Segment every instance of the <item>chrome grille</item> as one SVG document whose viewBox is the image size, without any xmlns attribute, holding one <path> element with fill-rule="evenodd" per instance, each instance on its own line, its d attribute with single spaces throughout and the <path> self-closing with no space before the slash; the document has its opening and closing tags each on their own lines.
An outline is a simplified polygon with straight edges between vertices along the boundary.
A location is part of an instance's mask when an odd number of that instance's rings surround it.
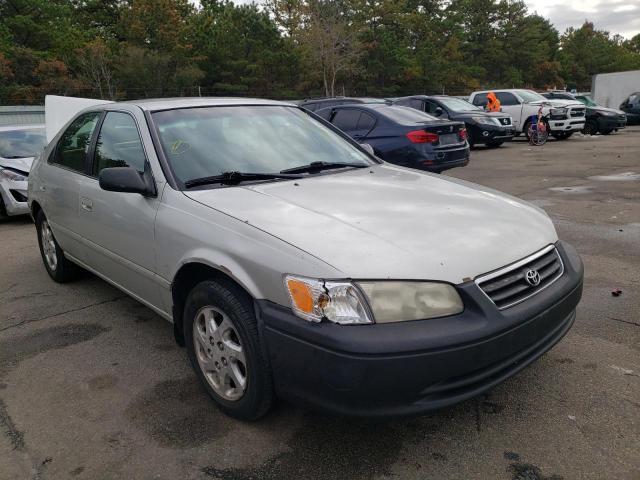
<svg viewBox="0 0 640 480">
<path fill-rule="evenodd" d="M 499 309 L 504 309 L 517 304 L 545 289 L 563 275 L 564 269 L 562 261 L 555 247 L 551 245 L 530 256 L 511 265 L 485 275 L 476 278 L 475 282 L 480 288 Z M 527 274 L 531 271 L 536 271 L 539 276 L 539 282 L 536 286 L 526 280 Z"/>
<path fill-rule="evenodd" d="M 583 108 L 573 108 L 572 110 L 571 108 L 570 115 L 572 117 L 584 117 L 585 115 L 585 109 Z"/>
</svg>

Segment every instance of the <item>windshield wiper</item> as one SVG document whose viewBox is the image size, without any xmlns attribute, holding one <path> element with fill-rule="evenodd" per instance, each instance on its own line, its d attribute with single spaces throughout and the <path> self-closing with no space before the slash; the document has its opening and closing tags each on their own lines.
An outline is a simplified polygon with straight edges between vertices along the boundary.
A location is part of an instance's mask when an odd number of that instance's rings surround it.
<svg viewBox="0 0 640 480">
<path fill-rule="evenodd" d="M 218 175 L 192 179 L 185 182 L 185 187 L 190 188 L 198 186 L 213 184 L 236 185 L 244 181 L 276 179 L 280 178 L 287 179 L 297 179 L 303 177 L 300 175 L 291 175 L 279 173 L 254 173 L 246 172 L 230 171 Z"/>
<path fill-rule="evenodd" d="M 341 168 L 366 168 L 370 166 L 366 164 L 360 163 L 350 163 L 330 162 L 316 161 L 306 165 L 291 168 L 280 171 L 281 174 L 296 173 L 316 173 L 325 170 Z"/>
</svg>

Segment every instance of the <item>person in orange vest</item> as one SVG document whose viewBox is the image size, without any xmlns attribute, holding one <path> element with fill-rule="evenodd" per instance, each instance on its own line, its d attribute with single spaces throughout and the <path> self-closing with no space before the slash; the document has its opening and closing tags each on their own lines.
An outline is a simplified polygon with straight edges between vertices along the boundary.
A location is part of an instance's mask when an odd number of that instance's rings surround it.
<svg viewBox="0 0 640 480">
<path fill-rule="evenodd" d="M 501 104 L 494 92 L 489 92 L 487 95 L 487 103 L 486 107 L 487 111 L 492 112 L 500 112 L 501 110 Z"/>
</svg>

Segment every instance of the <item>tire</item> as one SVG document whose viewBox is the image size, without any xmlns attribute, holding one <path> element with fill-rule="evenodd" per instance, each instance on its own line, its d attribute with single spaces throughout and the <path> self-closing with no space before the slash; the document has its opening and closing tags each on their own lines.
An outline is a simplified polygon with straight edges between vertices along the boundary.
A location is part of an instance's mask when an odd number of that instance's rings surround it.
<svg viewBox="0 0 640 480">
<path fill-rule="evenodd" d="M 582 132 L 583 134 L 588 135 L 596 135 L 598 131 L 598 127 L 597 122 L 593 121 L 587 121 L 584 126 Z"/>
<path fill-rule="evenodd" d="M 565 140 L 571 137 L 573 133 L 574 132 L 556 132 L 550 134 L 557 140 Z"/>
<path fill-rule="evenodd" d="M 603 135 L 607 135 L 611 134 L 613 130 L 611 129 L 605 129 L 607 130 L 602 130 L 599 132 Z"/>
<path fill-rule="evenodd" d="M 6 211 L 5 205 L 1 195 L 0 196 L 0 223 L 4 223 L 4 222 L 8 221 L 9 217 Z"/>
<path fill-rule="evenodd" d="M 531 126 L 531 122 L 532 121 L 528 120 L 524 123 L 522 134 L 523 132 L 525 137 L 529 142 L 530 140 L 529 130 Z"/>
<path fill-rule="evenodd" d="M 486 143 L 486 146 L 489 148 L 496 148 L 501 146 L 504 142 L 502 141 L 490 141 Z"/>
<path fill-rule="evenodd" d="M 77 278 L 82 269 L 66 258 L 63 251 L 56 240 L 45 216 L 41 209 L 36 216 L 35 221 L 40 251 L 44 265 L 50 277 L 55 281 L 59 283 L 67 283 Z"/>
<path fill-rule="evenodd" d="M 196 285 L 187 297 L 183 317 L 183 329 L 188 356 L 192 366 L 205 390 L 225 414 L 241 420 L 255 420 L 266 414 L 271 407 L 274 397 L 271 370 L 265 348 L 260 338 L 252 299 L 244 292 L 233 284 L 208 279 Z"/>
</svg>

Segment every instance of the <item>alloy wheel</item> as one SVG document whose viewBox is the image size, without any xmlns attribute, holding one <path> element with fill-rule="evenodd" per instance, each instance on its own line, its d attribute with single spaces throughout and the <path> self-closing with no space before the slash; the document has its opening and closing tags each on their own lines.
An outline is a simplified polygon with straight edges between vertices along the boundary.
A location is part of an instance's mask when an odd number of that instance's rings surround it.
<svg viewBox="0 0 640 480">
<path fill-rule="evenodd" d="M 228 401 L 237 401 L 244 395 L 247 385 L 247 365 L 242 344 L 238 333 L 232 322 L 224 312 L 215 306 L 205 306 L 198 311 L 193 325 L 193 341 L 197 360 L 206 380 L 216 393 Z"/>
<path fill-rule="evenodd" d="M 57 256 L 56 246 L 52 231 L 47 221 L 45 219 L 41 225 L 41 237 L 43 253 L 48 266 L 52 271 L 56 270 L 58 261 Z"/>
</svg>

